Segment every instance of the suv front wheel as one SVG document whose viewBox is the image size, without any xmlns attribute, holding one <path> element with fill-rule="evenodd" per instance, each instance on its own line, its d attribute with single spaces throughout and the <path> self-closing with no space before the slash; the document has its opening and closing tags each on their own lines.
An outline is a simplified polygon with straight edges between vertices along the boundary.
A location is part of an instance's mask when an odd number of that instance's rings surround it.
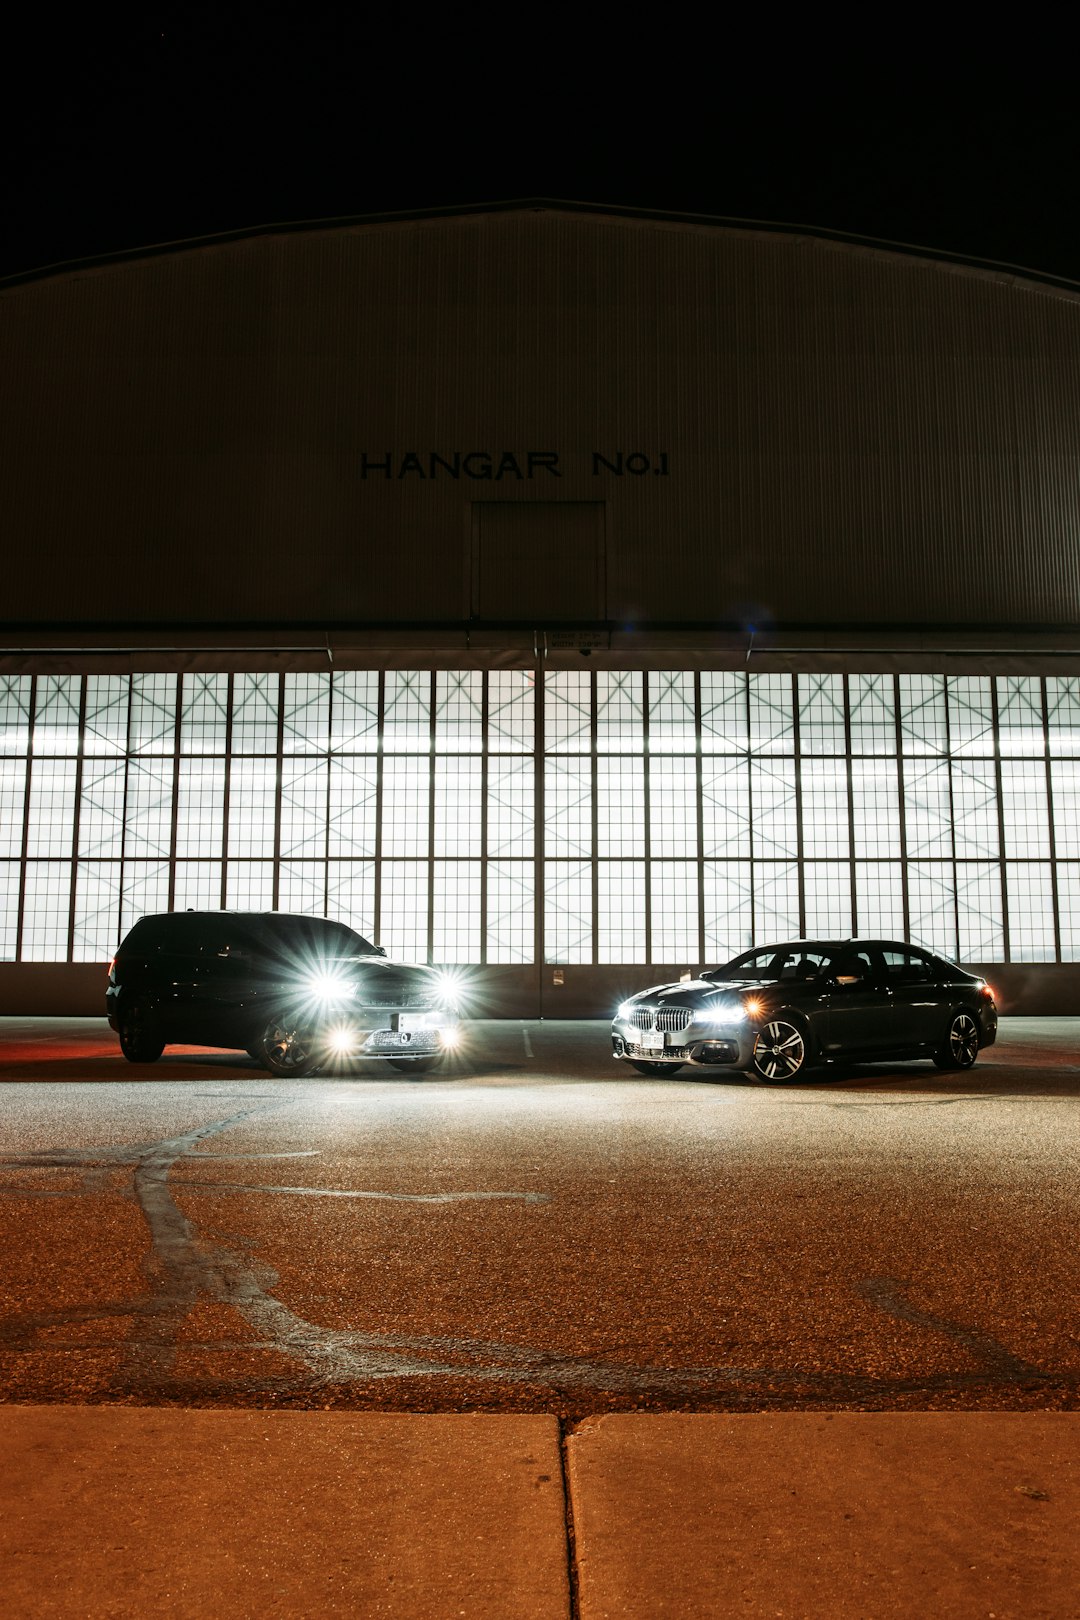
<svg viewBox="0 0 1080 1620">
<path fill-rule="evenodd" d="M 274 1075 L 281 1078 L 303 1078 L 314 1074 L 322 1062 L 324 1055 L 312 1030 L 290 1019 L 284 1017 L 270 1020 L 259 1044 L 259 1056 L 265 1067 Z"/>
</svg>

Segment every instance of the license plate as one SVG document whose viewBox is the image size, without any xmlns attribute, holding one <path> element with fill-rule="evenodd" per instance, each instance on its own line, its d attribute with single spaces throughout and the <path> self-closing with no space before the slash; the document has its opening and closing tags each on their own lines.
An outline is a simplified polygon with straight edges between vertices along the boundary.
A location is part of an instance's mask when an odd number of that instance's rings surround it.
<svg viewBox="0 0 1080 1620">
<path fill-rule="evenodd" d="M 663 1050 L 665 1042 L 665 1037 L 662 1031 L 651 1030 L 642 1032 L 642 1049 L 653 1051 Z"/>
<path fill-rule="evenodd" d="M 427 1024 L 426 1014 L 399 1014 L 398 1027 L 401 1032 L 410 1032 L 426 1028 Z"/>
</svg>

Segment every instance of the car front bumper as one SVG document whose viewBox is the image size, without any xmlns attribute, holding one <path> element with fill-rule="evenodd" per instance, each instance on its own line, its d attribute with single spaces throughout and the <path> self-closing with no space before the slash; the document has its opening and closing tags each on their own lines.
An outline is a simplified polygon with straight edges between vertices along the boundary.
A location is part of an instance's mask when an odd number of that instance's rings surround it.
<svg viewBox="0 0 1080 1620">
<path fill-rule="evenodd" d="M 612 1024 L 612 1056 L 619 1061 L 665 1064 L 690 1064 L 706 1068 L 748 1069 L 752 1065 L 754 1048 L 759 1026 L 750 1020 L 721 1024 L 694 1022 L 679 1031 L 643 1032 L 633 1027 L 628 1020 L 616 1018 Z M 647 1040 L 664 1042 L 662 1046 L 643 1044 Z"/>
</svg>

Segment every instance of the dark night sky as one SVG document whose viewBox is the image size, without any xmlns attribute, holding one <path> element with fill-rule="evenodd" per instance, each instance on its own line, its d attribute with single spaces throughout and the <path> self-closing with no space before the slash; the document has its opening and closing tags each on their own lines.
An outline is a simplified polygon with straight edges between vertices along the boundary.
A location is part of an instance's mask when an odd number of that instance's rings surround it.
<svg viewBox="0 0 1080 1620">
<path fill-rule="evenodd" d="M 1024 265 L 1080 281 L 1080 118 L 1065 51 L 1056 77 L 1038 53 L 980 66 L 963 57 L 931 74 L 919 66 L 930 50 L 912 51 L 906 66 L 880 44 L 839 54 L 824 35 L 785 36 L 787 68 L 775 63 L 776 38 L 706 39 L 689 17 L 657 10 L 645 25 L 628 11 L 588 26 L 571 10 L 522 12 L 513 22 L 469 12 L 432 24 L 424 11 L 401 11 L 397 25 L 361 8 L 295 10 L 286 16 L 191 7 L 116 18 L 42 32 L 16 57 L 3 106 L 5 160 L 0 275 L 80 257 L 262 224 L 537 196 L 808 224 Z"/>
</svg>

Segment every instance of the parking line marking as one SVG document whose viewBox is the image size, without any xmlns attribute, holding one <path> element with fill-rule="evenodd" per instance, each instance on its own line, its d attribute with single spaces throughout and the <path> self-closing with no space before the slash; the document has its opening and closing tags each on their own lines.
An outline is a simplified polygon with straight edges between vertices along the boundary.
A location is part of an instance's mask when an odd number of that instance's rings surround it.
<svg viewBox="0 0 1080 1620">
<path fill-rule="evenodd" d="M 533 1053 L 529 1036 L 527 1029 L 523 1026 L 522 1030 L 525 1053 L 527 1057 L 531 1059 L 533 1057 Z"/>
</svg>

